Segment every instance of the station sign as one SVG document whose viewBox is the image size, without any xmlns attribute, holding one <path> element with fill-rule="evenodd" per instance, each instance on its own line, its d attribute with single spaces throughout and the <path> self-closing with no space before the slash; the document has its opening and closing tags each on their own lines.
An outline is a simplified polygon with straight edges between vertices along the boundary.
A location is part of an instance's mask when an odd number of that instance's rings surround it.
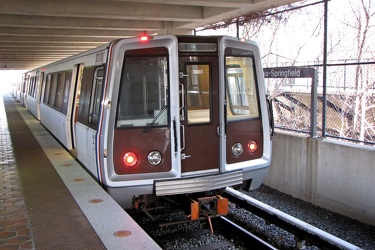
<svg viewBox="0 0 375 250">
<path fill-rule="evenodd" d="M 279 78 L 277 79 L 286 78 L 311 78 L 311 101 L 310 105 L 312 112 L 310 112 L 310 134 L 311 138 L 317 138 L 317 111 L 316 113 L 317 107 L 317 85 L 316 68 L 298 67 L 276 67 L 274 68 L 263 68 L 264 74 L 264 78 Z"/>
<path fill-rule="evenodd" d="M 314 76 L 314 68 L 296 67 L 286 67 L 284 68 L 279 67 L 275 68 L 265 68 L 263 69 L 265 78 L 313 78 Z"/>
</svg>

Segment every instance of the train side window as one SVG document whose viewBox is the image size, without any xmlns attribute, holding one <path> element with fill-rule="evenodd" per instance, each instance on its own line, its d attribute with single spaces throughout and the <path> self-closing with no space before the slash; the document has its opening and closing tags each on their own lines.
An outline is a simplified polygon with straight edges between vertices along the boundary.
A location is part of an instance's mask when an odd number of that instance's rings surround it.
<svg viewBox="0 0 375 250">
<path fill-rule="evenodd" d="M 44 101 L 42 101 L 46 104 L 50 103 L 49 102 L 49 99 L 51 90 L 52 74 L 48 74 L 46 80 L 46 85 L 44 91 Z"/>
<path fill-rule="evenodd" d="M 56 84 L 56 88 L 55 101 L 54 106 L 57 110 L 61 110 L 62 109 L 63 97 L 64 88 L 65 78 L 65 73 L 58 73 L 57 76 Z"/>
<path fill-rule="evenodd" d="M 54 106 L 55 102 L 56 93 L 57 85 L 57 78 L 55 74 L 52 74 L 51 76 L 50 89 L 48 101 L 48 103 L 50 106 Z"/>
<path fill-rule="evenodd" d="M 63 110 L 62 109 L 63 100 L 64 96 L 64 89 L 69 88 L 69 86 L 65 86 L 65 72 L 61 72 L 57 73 L 47 74 L 44 90 L 44 96 L 43 103 L 44 103 L 54 108 L 59 111 Z M 34 85 L 34 95 L 36 95 L 37 79 L 38 78 L 35 78 Z"/>
<path fill-rule="evenodd" d="M 31 95 L 34 99 L 35 97 L 35 90 L 37 83 L 38 77 L 33 77 L 33 79 L 30 91 L 30 97 Z"/>
<path fill-rule="evenodd" d="M 70 85 L 70 81 L 69 77 L 66 77 L 65 75 L 64 79 L 65 79 L 64 83 L 63 94 L 62 107 L 66 106 L 68 102 L 69 97 Z"/>
<path fill-rule="evenodd" d="M 99 68 L 95 69 L 91 95 L 90 105 L 89 116 L 89 123 L 92 124 L 97 125 L 100 108 L 102 92 L 103 82 L 104 70 L 103 66 Z"/>
<path fill-rule="evenodd" d="M 169 84 L 167 55 L 162 55 L 168 53 L 167 48 L 160 48 L 156 50 L 157 55 L 153 55 L 154 50 L 147 51 L 151 54 L 149 56 L 145 50 L 137 50 L 129 55 L 125 55 L 123 66 L 121 79 L 119 100 L 116 127 L 136 127 L 159 126 L 164 126 L 168 125 L 168 86 Z"/>
<path fill-rule="evenodd" d="M 227 117 L 228 121 L 248 119 L 259 117 L 258 98 L 256 83 L 255 66 L 254 67 L 253 57 L 227 56 L 226 59 L 226 84 L 227 106 Z"/>
<path fill-rule="evenodd" d="M 34 80 L 35 77 L 30 77 L 29 80 L 28 95 L 31 96 L 32 96 L 32 92 Z"/>
<path fill-rule="evenodd" d="M 37 98 L 37 89 L 39 81 L 39 77 L 38 75 L 35 79 L 33 91 L 33 97 L 36 98 Z"/>
<path fill-rule="evenodd" d="M 44 93 L 44 98 L 43 102 L 47 104 L 48 104 L 49 100 L 49 96 L 51 83 L 51 74 L 48 74 L 46 78 L 45 88 Z"/>
<path fill-rule="evenodd" d="M 31 85 L 29 91 L 29 96 L 33 97 L 34 99 L 36 95 L 35 96 L 36 90 L 35 92 L 36 88 L 38 79 L 38 77 L 33 77 L 31 83 Z"/>
</svg>

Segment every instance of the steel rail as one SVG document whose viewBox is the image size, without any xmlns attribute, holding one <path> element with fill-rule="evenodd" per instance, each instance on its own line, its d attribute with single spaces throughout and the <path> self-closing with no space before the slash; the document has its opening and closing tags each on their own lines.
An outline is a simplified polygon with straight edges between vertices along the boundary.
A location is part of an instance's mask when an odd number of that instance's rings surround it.
<svg viewBox="0 0 375 250">
<path fill-rule="evenodd" d="M 220 224 L 224 226 L 225 230 L 225 234 L 229 234 L 233 235 L 240 236 L 242 240 L 243 240 L 245 245 L 246 245 L 252 248 L 250 249 L 269 250 L 276 250 L 278 249 L 274 247 L 260 238 L 245 229 L 233 222 L 226 218 L 222 216 L 221 216 L 214 218 L 215 222 Z"/>
<path fill-rule="evenodd" d="M 227 187 L 225 191 L 230 201 L 240 205 L 241 206 L 254 214 L 263 218 L 269 222 L 278 226 L 290 232 L 295 235 L 300 239 L 306 240 L 316 246 L 321 247 L 324 249 L 360 249 L 360 248 L 352 244 L 326 232 L 309 224 L 287 214 L 281 211 L 259 201 L 247 195 L 233 189 L 234 188 Z"/>
</svg>

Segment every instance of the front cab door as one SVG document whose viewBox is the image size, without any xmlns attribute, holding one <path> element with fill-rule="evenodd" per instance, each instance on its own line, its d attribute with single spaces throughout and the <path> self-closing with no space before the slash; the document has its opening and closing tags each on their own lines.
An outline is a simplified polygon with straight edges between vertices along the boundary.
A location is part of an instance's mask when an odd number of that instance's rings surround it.
<svg viewBox="0 0 375 250">
<path fill-rule="evenodd" d="M 188 175 L 205 172 L 210 173 L 219 171 L 219 151 L 219 140 L 218 129 L 219 125 L 218 108 L 218 69 L 217 56 L 195 57 L 187 56 L 179 58 L 180 94 L 181 151 L 181 169 L 182 175 Z"/>
</svg>

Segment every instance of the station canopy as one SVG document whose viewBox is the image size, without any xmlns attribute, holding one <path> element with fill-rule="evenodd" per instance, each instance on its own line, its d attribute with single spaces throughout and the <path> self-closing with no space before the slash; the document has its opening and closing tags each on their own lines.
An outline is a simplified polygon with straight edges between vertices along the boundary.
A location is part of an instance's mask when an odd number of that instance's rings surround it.
<svg viewBox="0 0 375 250">
<path fill-rule="evenodd" d="M 251 13 L 292 3 L 299 0 L 168 0 L 81 0 L 18 0 L 16 1 L 1 1 L 0 14 L 0 70 L 8 69 L 21 70 L 33 69 L 92 48 L 119 38 L 125 38 L 143 35 L 168 34 L 191 34 L 194 29 Z"/>
</svg>

